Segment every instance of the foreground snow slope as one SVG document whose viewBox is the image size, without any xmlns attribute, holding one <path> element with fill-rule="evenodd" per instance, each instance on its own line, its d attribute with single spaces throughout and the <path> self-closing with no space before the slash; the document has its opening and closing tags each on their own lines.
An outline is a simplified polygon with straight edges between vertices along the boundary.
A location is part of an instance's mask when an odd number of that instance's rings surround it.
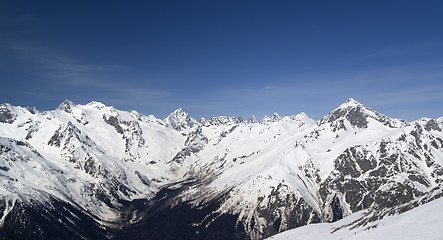
<svg viewBox="0 0 443 240">
<path fill-rule="evenodd" d="M 270 240 L 303 240 L 307 239 L 314 240 L 366 240 L 379 239 L 402 240 L 414 240 L 418 239 L 429 240 L 436 240 L 443 239 L 443 211 L 440 210 L 443 208 L 443 198 L 441 198 L 425 203 L 405 212 L 399 213 L 391 210 L 391 213 L 386 214 L 386 209 L 384 210 L 385 214 L 378 212 L 367 210 L 362 210 L 334 223 L 326 223 L 312 224 L 284 232 L 268 238 Z"/>
</svg>

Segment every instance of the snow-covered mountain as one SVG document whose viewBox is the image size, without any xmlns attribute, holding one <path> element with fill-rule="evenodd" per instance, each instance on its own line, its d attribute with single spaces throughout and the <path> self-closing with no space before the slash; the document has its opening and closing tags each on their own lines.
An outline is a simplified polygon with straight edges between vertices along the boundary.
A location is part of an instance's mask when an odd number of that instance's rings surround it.
<svg viewBox="0 0 443 240">
<path fill-rule="evenodd" d="M 40 112 L 35 109 L 13 106 L 5 104 L 0 105 L 0 213 L 0 239 L 14 238 L 131 239 L 137 238 L 160 239 L 261 239 L 286 230 L 312 223 L 333 222 L 365 209 L 377 210 L 394 208 L 417 200 L 442 187 L 443 175 L 443 119 L 422 119 L 412 122 L 389 118 L 353 100 L 349 99 L 318 122 L 303 114 L 281 117 L 277 114 L 259 120 L 253 116 L 245 122 L 242 118 L 221 116 L 197 121 L 180 108 L 164 119 L 119 110 L 97 102 L 79 106 L 67 100 L 54 111 Z"/>
</svg>

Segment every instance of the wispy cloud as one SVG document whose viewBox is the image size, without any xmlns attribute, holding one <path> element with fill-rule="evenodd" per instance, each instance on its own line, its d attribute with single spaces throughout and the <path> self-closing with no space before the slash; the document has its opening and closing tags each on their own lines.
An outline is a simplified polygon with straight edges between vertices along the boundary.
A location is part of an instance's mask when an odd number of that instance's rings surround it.
<svg viewBox="0 0 443 240">
<path fill-rule="evenodd" d="M 412 57 L 419 57 L 432 55 L 436 55 L 440 54 L 443 49 L 443 42 L 434 40 L 434 41 L 419 42 L 412 44 L 396 45 L 389 47 L 381 48 L 371 52 L 365 55 L 360 56 L 361 59 L 375 59 L 395 57 L 403 57 L 407 56 Z"/>
<path fill-rule="evenodd" d="M 16 56 L 37 67 L 42 75 L 57 81 L 63 81 L 64 83 L 76 86 L 89 86 L 106 87 L 108 83 L 104 82 L 101 78 L 101 76 L 108 74 L 113 71 L 122 68 L 118 66 L 112 66 L 81 62 L 72 58 L 67 57 L 61 54 L 57 53 L 50 49 L 23 44 L 16 44 L 10 47 L 14 52 Z"/>
<path fill-rule="evenodd" d="M 283 114 L 295 114 L 300 111 L 304 111 L 316 118 L 320 118 L 336 107 L 346 99 L 352 97 L 372 108 L 377 109 L 388 115 L 395 112 L 399 117 L 414 120 L 413 111 L 419 113 L 424 106 L 443 102 L 443 69 L 439 64 L 415 63 L 401 66 L 382 66 L 344 72 L 336 72 L 327 74 L 321 73 L 314 73 L 303 76 L 294 76 L 293 81 L 275 81 L 262 86 L 252 85 L 246 88 L 231 88 L 219 90 L 213 95 L 220 99 L 225 99 L 231 106 L 244 106 L 253 109 L 268 109 L 267 112 L 286 110 Z M 396 112 L 399 107 L 405 108 L 405 114 Z"/>
<path fill-rule="evenodd" d="M 411 89 L 399 89 L 396 91 L 392 91 L 388 93 L 381 93 L 371 94 L 372 98 L 371 105 L 376 106 L 394 106 L 399 105 L 404 106 L 409 104 L 418 103 L 422 103 L 440 101 L 443 103 L 443 84 L 435 84 L 426 86 L 421 86 Z"/>
<path fill-rule="evenodd" d="M 59 91 L 65 92 L 65 94 L 72 93 L 72 89 L 81 90 L 77 94 L 79 98 L 87 92 L 93 92 L 93 94 L 86 98 L 95 100 L 99 98 L 106 99 L 119 99 L 121 103 L 125 102 L 132 103 L 144 101 L 148 100 L 152 101 L 170 96 L 168 91 L 153 89 L 149 89 L 139 85 L 140 81 L 132 81 L 129 79 L 116 79 L 112 75 L 128 69 L 122 66 L 108 65 L 83 62 L 56 52 L 51 49 L 33 46 L 28 44 L 15 44 L 10 46 L 10 50 L 13 51 L 16 57 L 20 58 L 29 64 L 36 66 L 39 74 L 53 82 L 53 88 L 59 87 Z M 27 91 L 29 96 L 35 96 L 35 92 Z"/>
</svg>

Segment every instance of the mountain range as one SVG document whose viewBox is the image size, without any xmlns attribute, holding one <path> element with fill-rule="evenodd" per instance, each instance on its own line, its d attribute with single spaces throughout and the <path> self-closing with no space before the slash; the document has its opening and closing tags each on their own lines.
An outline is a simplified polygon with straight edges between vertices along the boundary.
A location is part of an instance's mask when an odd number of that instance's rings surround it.
<svg viewBox="0 0 443 240">
<path fill-rule="evenodd" d="M 253 116 L 246 120 L 236 117 L 219 116 L 197 121 L 179 107 L 165 119 L 159 119 L 152 115 L 146 116 L 135 111 L 121 111 L 98 102 L 79 105 L 66 101 L 53 111 L 41 112 L 34 108 L 14 106 L 7 104 L 0 105 L 0 239 L 263 239 L 287 230 L 317 223 L 334 223 L 336 228 L 349 224 L 350 219 L 360 219 L 352 223 L 360 226 L 373 226 L 384 218 L 440 202 L 439 198 L 443 195 L 443 117 L 437 119 L 423 118 L 412 122 L 388 117 L 375 111 L 351 98 L 319 120 L 310 119 L 305 113 L 282 117 L 275 113 L 260 120 Z"/>
</svg>

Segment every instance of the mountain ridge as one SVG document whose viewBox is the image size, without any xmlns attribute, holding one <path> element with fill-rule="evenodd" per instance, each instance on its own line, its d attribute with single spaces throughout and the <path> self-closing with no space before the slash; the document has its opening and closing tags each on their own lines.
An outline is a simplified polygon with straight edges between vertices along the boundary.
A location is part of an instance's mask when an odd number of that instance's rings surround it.
<svg viewBox="0 0 443 240">
<path fill-rule="evenodd" d="M 160 224 L 169 221 L 161 216 L 178 216 L 185 212 L 196 217 L 179 220 L 172 228 L 159 231 L 156 236 L 160 238 L 176 239 L 180 231 L 185 231 L 189 239 L 204 239 L 213 236 L 210 231 L 219 233 L 222 239 L 261 239 L 285 230 L 311 223 L 336 221 L 362 209 L 387 208 L 410 202 L 443 184 L 443 118 L 433 119 L 424 118 L 411 122 L 390 118 L 375 111 L 352 99 L 348 100 L 317 122 L 303 113 L 281 117 L 277 114 L 260 120 L 221 116 L 196 121 L 180 107 L 164 119 L 143 115 L 134 111 L 122 111 L 98 102 L 78 105 L 66 100 L 56 110 L 43 112 L 4 104 L 0 105 L 0 182 L 2 186 L 0 208 L 3 212 L 1 221 L 8 226 L 0 229 L 0 236 L 24 236 L 14 231 L 13 227 L 21 226 L 29 230 L 33 227 L 20 225 L 20 219 L 35 219 L 31 213 L 43 211 L 50 216 L 60 215 L 69 204 L 81 219 L 94 222 L 92 231 L 104 238 L 119 238 L 123 236 L 143 237 L 155 232 L 153 221 Z M 60 225 L 61 236 L 78 225 L 68 214 L 65 220 L 74 224 Z M 230 228 L 233 235 L 227 235 L 216 224 Z M 83 238 L 93 238 L 84 232 Z"/>
</svg>

